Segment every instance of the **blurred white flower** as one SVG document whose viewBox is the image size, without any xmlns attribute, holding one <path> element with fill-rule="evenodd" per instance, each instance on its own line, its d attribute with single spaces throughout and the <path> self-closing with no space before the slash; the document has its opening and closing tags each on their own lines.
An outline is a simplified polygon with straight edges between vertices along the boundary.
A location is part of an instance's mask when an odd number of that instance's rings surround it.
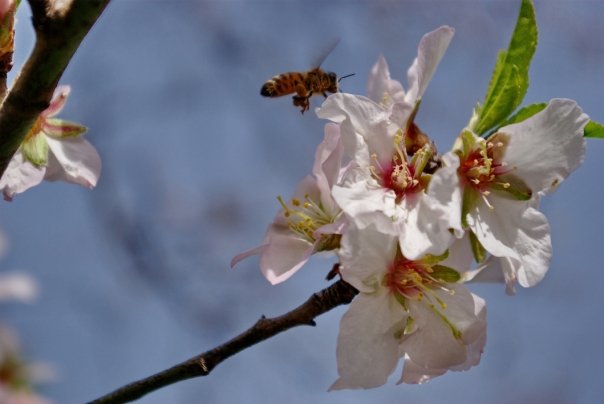
<svg viewBox="0 0 604 404">
<path fill-rule="evenodd" d="M 37 364 L 32 365 L 24 363 L 21 358 L 19 345 L 16 337 L 11 331 L 4 327 L 0 327 L 0 403 L 5 404 L 46 404 L 50 402 L 33 392 L 31 388 L 32 383 L 43 381 L 38 378 L 42 376 L 47 380 L 51 374 L 50 367 Z M 44 369 L 43 375 L 39 370 Z"/>
<path fill-rule="evenodd" d="M 38 288 L 37 284 L 33 278 L 25 273 L 17 272 L 10 273 L 0 273 L 0 302 L 13 300 L 25 302 L 31 302 L 38 296 Z"/>
</svg>

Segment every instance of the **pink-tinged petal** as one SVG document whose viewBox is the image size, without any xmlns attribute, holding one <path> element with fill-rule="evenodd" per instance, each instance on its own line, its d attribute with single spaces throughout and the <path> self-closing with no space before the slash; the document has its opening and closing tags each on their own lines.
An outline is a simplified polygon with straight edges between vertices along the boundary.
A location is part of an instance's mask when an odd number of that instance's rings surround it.
<svg viewBox="0 0 604 404">
<path fill-rule="evenodd" d="M 11 201 L 15 194 L 21 193 L 30 188 L 39 184 L 44 178 L 46 167 L 37 167 L 26 160 L 20 149 L 18 150 L 11 160 L 0 181 L 0 189 L 2 190 L 5 200 Z"/>
<path fill-rule="evenodd" d="M 583 137 L 583 129 L 589 120 L 588 116 L 578 107 L 575 101 L 564 99 L 553 99 L 545 109 L 526 120 L 522 122 L 504 127 L 498 131 L 510 135 L 510 140 L 505 153 L 504 160 L 514 175 L 522 178 L 534 193 L 543 192 L 551 192 L 574 170 L 583 162 L 585 155 L 585 141 Z"/>
<path fill-rule="evenodd" d="M 444 166 L 440 168 L 433 174 L 428 187 L 427 194 L 440 204 L 442 209 L 448 212 L 449 227 L 453 229 L 457 237 L 461 237 L 464 233 L 461 222 L 462 202 L 462 189 L 457 172 L 459 165 L 459 160 L 458 156 L 451 152 L 444 154 L 442 158 Z"/>
<path fill-rule="evenodd" d="M 454 29 L 448 26 L 442 26 L 437 29 L 423 36 L 418 47 L 418 55 L 409 69 L 407 74 L 408 78 L 409 88 L 404 100 L 409 104 L 414 105 L 421 99 L 435 71 L 450 43 L 454 34 Z"/>
<path fill-rule="evenodd" d="M 470 355 L 475 362 L 475 356 L 472 351 L 477 350 L 481 351 L 484 345 L 486 332 L 486 316 L 484 300 L 471 294 L 463 285 L 447 284 L 453 292 L 438 290 L 433 291 L 446 305 L 445 309 L 438 305 L 434 306 L 443 316 L 447 318 L 448 324 L 424 302 L 413 302 L 410 306 L 412 317 L 417 320 L 418 330 L 407 337 L 401 345 L 401 350 L 418 366 L 424 369 L 452 369 L 466 366 Z M 458 338 L 454 336 L 451 325 L 461 334 Z M 472 347 L 477 341 L 483 345 L 478 347 Z"/>
<path fill-rule="evenodd" d="M 390 162 L 394 148 L 394 138 L 397 128 L 389 119 L 390 113 L 389 109 L 374 102 L 368 98 L 344 93 L 338 93 L 329 96 L 317 111 L 318 117 L 331 120 L 341 124 L 340 129 L 345 152 L 361 166 L 368 166 L 376 163 L 370 158 L 373 153 L 377 154 L 377 159 L 385 164 Z"/>
<path fill-rule="evenodd" d="M 262 273 L 269 282 L 274 285 L 282 282 L 288 279 L 306 263 L 314 251 L 314 244 L 302 239 L 296 237 L 289 229 L 281 230 L 275 226 L 271 226 L 267 235 L 267 245 L 265 250 L 260 257 L 260 268 Z"/>
<path fill-rule="evenodd" d="M 41 113 L 42 117 L 50 117 L 54 116 L 60 112 L 63 108 L 65 104 L 70 93 L 70 86 L 66 85 L 61 85 L 56 88 L 52 99 L 48 108 Z"/>
<path fill-rule="evenodd" d="M 397 244 L 396 237 L 379 232 L 372 226 L 362 230 L 356 227 L 351 225 L 343 235 L 341 241 L 341 247 L 339 253 L 341 266 L 340 271 L 342 278 L 360 291 L 366 293 L 372 293 L 381 288 L 382 278 L 394 260 L 397 248 Z"/>
<path fill-rule="evenodd" d="M 405 197 L 398 207 L 395 227 L 399 236 L 399 243 L 404 256 L 412 260 L 418 259 L 427 254 L 438 256 L 444 253 L 455 239 L 453 235 L 449 230 L 449 214 L 434 198 L 422 193 Z"/>
<path fill-rule="evenodd" d="M 531 206 L 530 202 L 517 201 L 494 197 L 489 200 L 494 209 L 489 209 L 481 200 L 476 207 L 468 216 L 468 224 L 486 250 L 496 257 L 506 257 L 511 259 L 501 264 L 508 265 L 506 279 L 517 277 L 519 284 L 526 288 L 536 285 L 545 275 L 548 269 L 552 254 L 552 248 L 550 234 L 550 228 L 546 217 L 539 211 Z M 513 272 L 515 277 L 508 273 Z"/>
<path fill-rule="evenodd" d="M 401 102 L 404 100 L 405 94 L 403 87 L 399 81 L 393 80 L 391 78 L 389 69 L 386 60 L 381 54 L 373 67 L 369 77 L 367 94 L 369 98 L 379 104 L 390 105 L 396 102 Z"/>
<path fill-rule="evenodd" d="M 59 140 L 47 136 L 47 140 L 50 150 L 48 167 L 45 178 L 46 180 L 51 181 L 61 180 L 81 185 L 88 188 L 92 188 L 96 185 L 101 172 L 101 160 L 96 150 L 89 142 L 82 138 L 70 138 Z"/>
<path fill-rule="evenodd" d="M 233 268 L 240 262 L 245 259 L 251 256 L 258 255 L 259 255 L 265 252 L 268 246 L 268 244 L 264 244 L 259 246 L 243 252 L 233 257 L 230 263 L 230 267 Z"/>
<path fill-rule="evenodd" d="M 0 301 L 12 300 L 14 301 L 31 302 L 38 296 L 38 288 L 37 284 L 33 278 L 26 274 L 18 272 L 6 273 L 0 274 Z"/>
<path fill-rule="evenodd" d="M 373 388 L 383 385 L 398 363 L 398 341 L 394 336 L 397 330 L 405 324 L 406 316 L 400 305 L 383 290 L 379 293 L 370 295 L 362 293 L 355 298 L 342 318 L 338 337 L 337 356 L 339 379 L 331 386 L 330 390 L 358 388 Z"/>
<path fill-rule="evenodd" d="M 77 123 L 55 118 L 50 118 L 43 121 L 42 128 L 43 132 L 49 136 L 57 138 L 64 138 L 77 137 L 83 134 L 87 131 L 86 127 Z"/>
</svg>

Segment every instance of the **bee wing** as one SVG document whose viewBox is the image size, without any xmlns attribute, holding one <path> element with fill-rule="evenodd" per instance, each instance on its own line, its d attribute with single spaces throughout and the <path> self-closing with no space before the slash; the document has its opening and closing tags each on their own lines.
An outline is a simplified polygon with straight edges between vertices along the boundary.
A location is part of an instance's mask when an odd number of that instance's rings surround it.
<svg viewBox="0 0 604 404">
<path fill-rule="evenodd" d="M 311 67 L 314 68 L 320 67 L 320 66 L 327 57 L 335 48 L 339 43 L 341 38 L 337 37 L 339 38 L 335 38 L 329 42 L 321 52 L 315 60 Z"/>
</svg>

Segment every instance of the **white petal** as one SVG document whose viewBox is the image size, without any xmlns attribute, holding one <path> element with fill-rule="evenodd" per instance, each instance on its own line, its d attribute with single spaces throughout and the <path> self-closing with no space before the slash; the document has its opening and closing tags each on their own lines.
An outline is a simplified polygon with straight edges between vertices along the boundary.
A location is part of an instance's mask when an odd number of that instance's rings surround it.
<svg viewBox="0 0 604 404">
<path fill-rule="evenodd" d="M 344 280 L 349 283 L 362 292 L 372 293 L 380 288 L 383 277 L 393 262 L 395 257 L 397 246 L 396 237 L 381 233 L 372 226 L 365 229 L 360 229 L 354 226 L 349 226 L 343 235 L 341 241 L 341 247 L 339 252 L 341 265 L 340 272 Z"/>
<path fill-rule="evenodd" d="M 370 74 L 368 84 L 368 98 L 378 103 L 389 105 L 397 101 L 403 101 L 405 93 L 403 88 L 400 82 L 391 79 L 390 72 L 386 61 L 384 57 L 380 55 Z"/>
<path fill-rule="evenodd" d="M 390 112 L 387 108 L 377 104 L 368 98 L 344 93 L 339 93 L 329 96 L 317 111 L 318 116 L 341 124 L 340 130 L 345 152 L 361 166 L 366 167 L 375 163 L 371 160 L 371 154 L 375 153 L 379 161 L 385 163 L 390 163 L 394 149 L 394 135 L 397 128 L 389 120 Z"/>
<path fill-rule="evenodd" d="M 522 122 L 504 127 L 499 132 L 510 134 L 510 140 L 505 153 L 504 160 L 515 175 L 523 179 L 534 193 L 552 191 L 574 170 L 583 162 L 585 155 L 585 141 L 583 137 L 583 129 L 589 120 L 588 116 L 584 114 L 574 101 L 565 99 L 555 99 L 550 101 L 549 105 L 542 111 Z"/>
<path fill-rule="evenodd" d="M 473 261 L 473 255 L 468 234 L 463 237 L 455 240 L 449 249 L 449 252 L 447 258 L 441 262 L 442 265 L 447 266 L 456 270 L 461 273 L 465 280 L 465 274 L 471 269 Z"/>
<path fill-rule="evenodd" d="M 89 142 L 82 138 L 56 139 L 47 136 L 47 141 L 50 149 L 48 167 L 45 177 L 46 180 L 52 181 L 61 180 L 81 185 L 88 188 L 92 188 L 96 185 L 101 173 L 101 160 L 96 150 Z"/>
<path fill-rule="evenodd" d="M 454 240 L 454 236 L 449 231 L 449 223 L 447 213 L 435 199 L 427 195 L 422 193 L 405 197 L 401 203 L 397 207 L 398 216 L 395 228 L 398 230 L 400 246 L 404 256 L 413 260 L 418 259 L 427 254 L 440 255 L 446 251 Z"/>
<path fill-rule="evenodd" d="M 306 263 L 314 251 L 314 244 L 297 237 L 288 228 L 284 230 L 279 228 L 278 226 L 272 225 L 267 233 L 266 244 L 266 248 L 262 253 L 260 259 L 260 267 L 261 271 L 267 280 L 272 284 L 277 284 L 288 279 Z"/>
<path fill-rule="evenodd" d="M 463 230 L 461 222 L 462 200 L 462 195 L 463 189 L 461 185 L 457 174 L 457 170 L 459 166 L 459 160 L 458 156 L 451 152 L 449 152 L 442 156 L 442 160 L 445 165 L 437 170 L 433 175 L 428 186 L 427 194 L 435 199 L 447 213 L 447 217 L 449 222 L 449 227 L 455 231 L 457 237 L 463 236 Z"/>
<path fill-rule="evenodd" d="M 320 194 L 321 201 L 325 210 L 331 213 L 335 213 L 339 209 L 331 196 L 331 189 L 338 180 L 340 174 L 343 152 L 343 146 L 340 140 L 340 134 L 339 125 L 331 123 L 325 124 L 325 136 L 323 142 L 320 143 L 315 154 L 315 160 L 312 172 L 315 177 Z"/>
<path fill-rule="evenodd" d="M 0 180 L 0 188 L 4 195 L 5 200 L 11 201 L 15 194 L 21 193 L 30 188 L 39 184 L 44 178 L 46 167 L 37 167 L 25 159 L 25 158 L 20 149 L 19 149 L 12 158 L 1 179 Z"/>
<path fill-rule="evenodd" d="M 549 225 L 545 216 L 527 202 L 504 199 L 493 196 L 489 200 L 494 209 L 490 210 L 481 200 L 468 216 L 468 225 L 488 252 L 497 257 L 506 257 L 513 259 L 507 263 L 514 266 L 513 270 L 520 284 L 525 287 L 531 287 L 538 283 L 545 275 L 548 269 L 552 254 L 552 250 Z"/>
<path fill-rule="evenodd" d="M 485 309 L 484 300 L 468 292 L 462 285 L 450 284 L 449 286 L 455 293 L 437 290 L 435 292 L 440 299 L 446 303 L 445 309 L 436 304 L 436 307 L 461 334 L 461 339 L 455 338 L 449 325 L 438 315 L 431 310 L 425 302 L 414 302 L 410 305 L 412 317 L 418 321 L 418 330 L 412 334 L 401 344 L 401 348 L 416 365 L 424 369 L 451 369 L 455 367 L 463 366 L 467 363 L 470 352 L 467 348 L 477 341 L 484 341 L 484 336 L 486 332 Z"/>
<path fill-rule="evenodd" d="M 408 78 L 409 88 L 408 92 L 405 97 L 405 101 L 409 104 L 413 105 L 422 98 L 424 93 L 454 34 L 454 29 L 448 26 L 442 26 L 437 29 L 423 36 L 418 47 L 418 55 L 409 69 L 407 74 Z"/>
<path fill-rule="evenodd" d="M 348 171 L 343 180 L 341 185 L 334 186 L 332 192 L 333 197 L 337 203 L 356 225 L 362 228 L 372 225 L 376 226 L 380 231 L 393 234 L 395 230 L 391 217 L 396 210 L 395 205 L 395 200 L 396 196 L 393 191 L 380 187 L 377 183 L 371 176 L 367 169 L 359 168 L 355 168 Z"/>
<path fill-rule="evenodd" d="M 405 314 L 399 304 L 386 293 L 371 295 L 361 293 L 353 301 L 341 321 L 337 349 L 337 356 L 339 379 L 331 386 L 331 390 L 350 388 L 371 388 L 383 385 L 394 370 L 398 361 L 398 342 L 394 337 L 395 329 L 406 320 Z"/>
</svg>

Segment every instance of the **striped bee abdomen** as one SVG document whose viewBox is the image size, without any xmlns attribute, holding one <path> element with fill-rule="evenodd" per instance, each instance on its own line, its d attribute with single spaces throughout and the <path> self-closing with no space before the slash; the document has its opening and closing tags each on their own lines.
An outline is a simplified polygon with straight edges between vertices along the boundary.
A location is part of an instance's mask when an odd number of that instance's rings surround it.
<svg viewBox="0 0 604 404">
<path fill-rule="evenodd" d="M 305 89 L 305 73 L 295 72 L 288 72 L 275 76 L 266 82 L 265 82 L 261 89 L 260 94 L 266 97 L 277 97 L 282 96 L 296 92 L 296 88 L 301 84 Z"/>
</svg>

